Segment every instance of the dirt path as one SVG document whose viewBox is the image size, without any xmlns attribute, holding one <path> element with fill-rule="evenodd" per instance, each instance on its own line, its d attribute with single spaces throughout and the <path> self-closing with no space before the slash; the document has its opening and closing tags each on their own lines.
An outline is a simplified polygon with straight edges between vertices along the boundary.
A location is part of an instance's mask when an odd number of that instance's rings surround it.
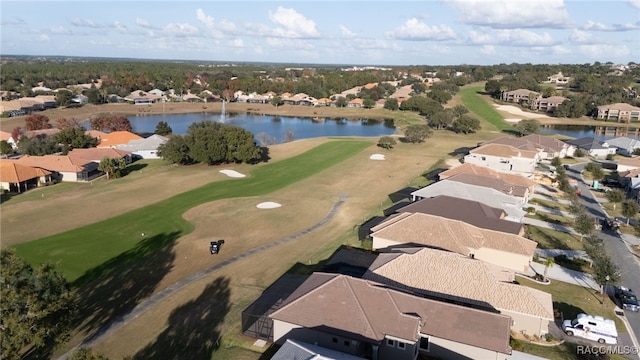
<svg viewBox="0 0 640 360">
<path fill-rule="evenodd" d="M 63 354 L 59 359 L 66 359 L 77 349 L 81 347 L 92 347 L 98 344 L 105 338 L 118 330 L 132 320 L 138 317 L 147 311 L 156 304 L 178 292 L 185 287 L 216 271 L 221 269 L 240 260 L 274 247 L 293 241 L 309 234 L 317 230 L 331 221 L 348 198 L 348 195 L 341 193 L 339 199 L 331 208 L 326 216 L 313 225 L 301 231 L 275 241 L 254 248 L 244 252 L 197 272 L 190 276 L 182 279 L 167 287 L 161 291 L 156 293 L 139 304 L 130 312 L 122 316 L 110 323 L 104 325 L 95 332 L 89 336 L 80 344 Z M 224 251 L 224 247 L 220 251 Z"/>
</svg>

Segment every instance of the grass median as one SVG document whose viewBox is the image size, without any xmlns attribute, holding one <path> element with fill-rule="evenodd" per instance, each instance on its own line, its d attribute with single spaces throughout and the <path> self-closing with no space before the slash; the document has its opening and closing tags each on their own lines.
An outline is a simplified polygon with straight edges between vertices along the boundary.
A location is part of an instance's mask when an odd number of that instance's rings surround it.
<svg viewBox="0 0 640 360">
<path fill-rule="evenodd" d="M 133 257 L 121 255 L 133 250 L 134 255 L 141 253 L 135 248 L 146 239 L 171 237 L 172 241 L 192 231 L 192 225 L 182 218 L 182 214 L 189 209 L 200 204 L 220 199 L 261 195 L 269 193 L 310 176 L 334 165 L 372 145 L 371 141 L 357 140 L 335 140 L 318 146 L 298 156 L 256 168 L 249 177 L 212 183 L 140 209 L 117 216 L 104 221 L 45 238 L 14 246 L 18 255 L 35 265 L 49 261 L 59 263 L 62 272 L 68 280 L 80 285 L 96 278 L 115 267 L 125 265 Z M 157 244 L 147 242 L 144 247 L 144 253 L 152 252 L 155 245 L 159 248 L 167 246 L 161 241 Z M 88 204 L 89 211 L 100 211 L 99 204 Z M 109 262 L 108 268 L 99 265 Z"/>
</svg>

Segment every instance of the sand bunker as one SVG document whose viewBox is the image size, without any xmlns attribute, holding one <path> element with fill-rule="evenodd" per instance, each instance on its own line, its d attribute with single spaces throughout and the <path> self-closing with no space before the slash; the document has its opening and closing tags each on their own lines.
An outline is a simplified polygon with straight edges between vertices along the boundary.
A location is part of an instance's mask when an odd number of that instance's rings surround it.
<svg viewBox="0 0 640 360">
<path fill-rule="evenodd" d="M 234 170 L 220 170 L 219 172 L 224 174 L 230 177 L 238 178 L 242 178 L 246 176 Z"/>
<path fill-rule="evenodd" d="M 372 154 L 370 157 L 371 160 L 385 160 L 385 155 L 381 154 Z"/>
<path fill-rule="evenodd" d="M 256 206 L 257 208 L 262 209 L 271 209 L 281 207 L 281 204 L 274 202 L 264 202 L 257 205 Z"/>
<path fill-rule="evenodd" d="M 526 119 L 547 118 L 549 117 L 546 115 L 527 112 L 524 111 L 515 106 L 509 105 L 498 105 L 494 104 L 497 110 L 507 112 L 514 115 L 518 116 L 522 116 L 522 118 Z M 516 119 L 507 119 L 511 122 L 515 122 Z"/>
</svg>

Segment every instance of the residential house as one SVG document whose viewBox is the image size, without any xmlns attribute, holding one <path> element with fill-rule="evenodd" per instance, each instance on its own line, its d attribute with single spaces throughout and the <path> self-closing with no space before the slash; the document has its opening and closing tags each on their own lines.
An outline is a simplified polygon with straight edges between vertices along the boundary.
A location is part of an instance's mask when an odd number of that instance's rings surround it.
<svg viewBox="0 0 640 360">
<path fill-rule="evenodd" d="M 137 157 L 145 159 L 159 159 L 160 157 L 157 153 L 159 146 L 167 142 L 169 138 L 159 135 L 155 134 L 146 138 L 135 140 L 131 140 L 126 144 L 122 144 L 116 145 L 116 149 L 128 151 Z"/>
<path fill-rule="evenodd" d="M 492 189 L 480 186 L 447 180 L 442 180 L 425 187 L 417 190 L 411 193 L 413 202 L 425 198 L 430 198 L 442 195 L 446 195 L 457 198 L 479 202 L 488 206 L 501 209 L 505 211 L 506 215 L 503 219 L 514 222 L 521 223 L 526 213 L 523 209 L 524 203 L 514 196 Z"/>
<path fill-rule="evenodd" d="M 531 193 L 528 187 L 512 183 L 499 178 L 472 174 L 461 173 L 450 177 L 446 180 L 460 182 L 467 184 L 490 188 L 515 197 L 524 204 L 527 204 Z"/>
<path fill-rule="evenodd" d="M 490 143 L 471 150 L 464 158 L 464 162 L 474 164 L 491 168 L 497 171 L 515 173 L 521 173 L 530 176 L 534 173 L 536 165 L 539 160 L 539 154 L 535 151 L 521 150 L 509 145 L 495 144 Z"/>
<path fill-rule="evenodd" d="M 112 131 L 114 132 L 106 133 L 100 137 L 100 143 L 96 146 L 99 148 L 106 148 L 110 147 L 114 148 L 120 145 L 124 145 L 128 144 L 132 140 L 139 140 L 144 139 L 138 135 L 128 131 Z"/>
<path fill-rule="evenodd" d="M 289 339 L 288 339 L 269 360 L 365 360 L 365 358 L 351 355 L 342 352 L 321 347 L 316 345 L 310 344 L 300 341 Z"/>
<path fill-rule="evenodd" d="M 611 146 L 606 142 L 600 141 L 593 137 L 585 137 L 583 138 L 567 140 L 566 142 L 586 152 L 590 156 L 597 158 L 606 158 L 606 156 L 616 154 L 616 148 Z"/>
<path fill-rule="evenodd" d="M 373 242 L 372 248 L 376 250 L 391 251 L 395 248 L 420 246 L 444 250 L 481 260 L 485 262 L 517 272 L 528 272 L 538 243 L 518 235 L 480 228 L 462 221 L 421 213 L 404 213 L 385 221 L 371 229 Z"/>
<path fill-rule="evenodd" d="M 464 163 L 444 171 L 438 174 L 439 180 L 444 180 L 450 177 L 458 174 L 465 173 L 485 176 L 503 180 L 516 185 L 528 187 L 530 193 L 534 194 L 537 182 L 519 174 L 514 174 L 495 171 L 490 168 L 476 165 L 468 163 Z"/>
<path fill-rule="evenodd" d="M 470 308 L 424 298 L 387 287 L 381 284 L 340 274 L 314 273 L 287 299 L 282 307 L 269 316 L 273 319 L 274 343 L 283 344 L 288 338 L 357 356 L 381 360 L 391 359 L 396 360 L 415 360 L 420 352 L 433 357 L 449 359 L 506 359 L 511 352 L 509 344 L 511 319 L 505 315 Z"/>
<path fill-rule="evenodd" d="M 14 150 L 17 146 L 17 141 L 14 140 L 12 134 L 9 132 L 4 131 L 0 131 L 0 141 L 4 140 L 5 141 L 11 145 Z"/>
<path fill-rule="evenodd" d="M 534 151 L 538 153 L 540 159 L 552 160 L 554 157 L 563 158 L 567 156 L 572 156 L 575 149 L 575 147 L 553 137 L 536 134 L 531 134 L 525 136 L 516 138 L 516 137 L 505 136 L 490 140 L 482 143 L 482 145 L 489 144 L 497 144 L 508 145 L 521 150 Z"/>
<path fill-rule="evenodd" d="M 633 106 L 629 104 L 625 103 L 616 103 L 614 104 L 604 105 L 598 106 L 595 115 L 595 119 L 614 120 L 620 122 L 640 121 L 640 107 Z"/>
<path fill-rule="evenodd" d="M 531 105 L 531 109 L 534 110 L 548 112 L 554 112 L 560 104 L 561 104 L 565 101 L 569 100 L 568 98 L 560 96 L 552 96 L 547 98 L 541 97 L 537 98 L 533 101 Z"/>
<path fill-rule="evenodd" d="M 98 163 L 91 160 L 78 157 L 71 157 L 67 155 L 55 155 L 33 156 L 25 155 L 15 161 L 19 164 L 25 166 L 42 169 L 51 172 L 51 178 L 56 181 L 71 182 L 77 182 L 88 181 L 102 174 L 98 170 Z"/>
<path fill-rule="evenodd" d="M 381 253 L 363 276 L 363 278 L 432 298 L 489 311 L 497 311 L 511 318 L 511 330 L 518 333 L 537 336 L 543 336 L 548 333 L 554 319 L 552 296 L 548 293 L 514 283 L 515 277 L 513 272 L 470 257 L 450 252 L 425 248 L 416 248 L 390 253 Z"/>
<path fill-rule="evenodd" d="M 87 96 L 80 94 L 76 95 L 70 101 L 78 104 L 87 104 L 89 100 Z"/>
<path fill-rule="evenodd" d="M 511 91 L 506 91 L 502 93 L 501 98 L 502 101 L 516 103 L 521 104 L 525 103 L 530 104 L 538 97 L 540 96 L 540 93 L 526 89 L 518 89 Z"/>
<path fill-rule="evenodd" d="M 17 162 L 9 160 L 0 160 L 0 189 L 9 192 L 20 193 L 34 187 L 45 185 L 51 183 L 51 172 L 40 168 L 35 168 L 19 164 Z"/>
<path fill-rule="evenodd" d="M 486 205 L 477 201 L 468 200 L 445 195 L 441 195 L 430 198 L 426 198 L 412 203 L 397 210 L 396 213 L 421 213 L 439 216 L 450 219 L 462 221 L 478 227 L 523 236 L 525 233 L 524 225 L 516 222 L 505 220 L 506 214 L 504 210 Z"/>
<path fill-rule="evenodd" d="M 119 159 L 121 158 L 125 160 L 125 164 L 128 164 L 132 162 L 131 152 L 123 150 L 112 148 L 78 148 L 70 151 L 67 155 L 69 158 L 76 159 L 89 160 L 98 163 L 105 157 L 112 159 Z"/>
<path fill-rule="evenodd" d="M 316 106 L 330 106 L 332 101 L 330 99 L 326 98 L 321 98 L 317 100 L 317 102 Z"/>
<path fill-rule="evenodd" d="M 203 102 L 203 99 L 194 94 L 187 94 L 182 96 L 182 100 L 180 101 L 193 103 L 196 102 Z M 245 101 L 243 102 L 246 102 L 246 98 Z"/>
<path fill-rule="evenodd" d="M 628 172 L 640 169 L 640 157 L 629 157 L 625 158 L 621 158 L 617 160 L 617 166 L 616 170 L 621 177 L 628 174 L 626 173 Z M 634 177 L 638 174 L 634 174 L 630 177 Z"/>
<path fill-rule="evenodd" d="M 632 156 L 635 149 L 640 149 L 640 142 L 639 140 L 626 137 L 618 137 L 616 138 L 610 139 L 606 141 L 610 147 L 615 147 L 617 153 L 626 156 Z"/>
<path fill-rule="evenodd" d="M 360 98 L 356 98 L 351 100 L 347 103 L 347 107 L 354 108 L 362 108 L 363 106 L 363 100 Z"/>
<path fill-rule="evenodd" d="M 153 104 L 154 103 L 161 102 L 163 98 L 163 95 L 158 95 L 150 92 L 146 92 L 141 90 L 131 92 L 128 96 L 124 97 L 125 101 L 139 105 Z"/>
<path fill-rule="evenodd" d="M 564 76 L 562 72 L 559 72 L 559 73 L 549 76 L 546 83 L 550 83 L 560 85 L 565 85 L 569 83 L 572 79 L 571 77 Z"/>
</svg>

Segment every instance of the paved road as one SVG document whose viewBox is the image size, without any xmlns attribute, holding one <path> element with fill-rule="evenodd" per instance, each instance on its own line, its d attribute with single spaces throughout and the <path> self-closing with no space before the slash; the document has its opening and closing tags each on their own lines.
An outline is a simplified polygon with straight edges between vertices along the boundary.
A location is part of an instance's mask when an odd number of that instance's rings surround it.
<svg viewBox="0 0 640 360">
<path fill-rule="evenodd" d="M 615 262 L 621 271 L 621 277 L 620 284 L 630 288 L 640 290 L 640 262 L 636 256 L 631 252 L 628 246 L 619 233 L 606 230 L 600 233 L 599 237 L 603 240 L 605 249 L 608 254 Z M 578 187 L 582 194 L 581 198 L 583 205 L 587 208 L 588 212 L 599 218 L 607 217 L 608 215 L 599 202 L 596 200 L 589 187 L 585 185 L 581 174 L 587 162 L 571 166 L 567 172 L 567 175 L 578 180 Z M 624 312 L 634 334 L 640 335 L 640 313 Z M 608 287 L 606 292 L 611 293 L 613 287 Z M 637 339 L 634 346 L 638 346 Z M 635 359 L 640 359 L 637 355 Z"/>
<path fill-rule="evenodd" d="M 329 222 L 335 215 L 339 209 L 348 199 L 348 195 L 342 193 L 339 200 L 334 204 L 326 216 L 317 223 L 310 227 L 299 232 L 276 241 L 259 246 L 225 260 L 209 267 L 177 282 L 150 297 L 139 304 L 130 312 L 121 316 L 112 322 L 104 325 L 95 332 L 84 339 L 82 343 L 62 355 L 59 359 L 67 359 L 76 350 L 81 347 L 91 347 L 101 342 L 106 336 L 110 335 L 151 308 L 157 303 L 176 293 L 188 285 L 220 269 L 247 257 L 282 244 L 295 240 L 316 230 Z"/>
</svg>

